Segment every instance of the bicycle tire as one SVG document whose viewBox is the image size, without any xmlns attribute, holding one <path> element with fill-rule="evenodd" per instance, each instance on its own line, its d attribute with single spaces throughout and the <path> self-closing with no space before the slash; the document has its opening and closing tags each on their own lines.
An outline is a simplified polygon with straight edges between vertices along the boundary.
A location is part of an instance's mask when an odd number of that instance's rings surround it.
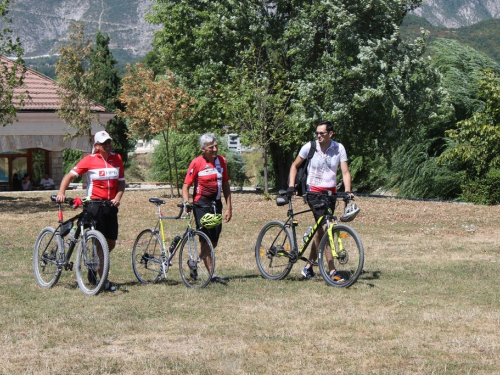
<svg viewBox="0 0 500 375">
<path fill-rule="evenodd" d="M 79 288 L 85 295 L 97 295 L 102 289 L 106 282 L 109 270 L 109 251 L 106 239 L 102 233 L 96 230 L 88 230 L 83 233 L 85 248 L 80 238 L 76 258 L 76 277 Z M 98 252 L 98 244 L 102 250 L 102 259 L 99 259 Z M 98 271 L 99 267 L 103 270 L 101 276 Z"/>
<path fill-rule="evenodd" d="M 179 249 L 179 266 L 181 277 L 185 285 L 190 288 L 204 288 L 210 283 L 215 269 L 215 255 L 212 243 L 208 236 L 203 232 L 196 230 L 189 230 L 187 234 L 182 238 Z M 202 257 L 201 254 L 201 245 L 202 239 L 209 244 L 209 253 Z M 209 271 L 206 261 L 207 256 L 211 255 L 211 268 Z"/>
<path fill-rule="evenodd" d="M 140 282 L 145 284 L 158 282 L 162 275 L 162 268 L 161 270 L 162 259 L 161 255 L 162 251 L 162 243 L 159 235 L 149 228 L 141 232 L 137 237 L 134 244 L 132 254 L 132 264 L 135 276 Z M 166 265 L 168 271 L 168 261 Z"/>
<path fill-rule="evenodd" d="M 38 234 L 35 244 L 33 254 L 33 269 L 35 278 L 39 286 L 46 288 L 53 287 L 58 281 L 62 272 L 62 264 L 57 264 L 57 256 L 64 251 L 64 246 L 63 241 L 59 233 L 52 227 L 46 227 Z"/>
<path fill-rule="evenodd" d="M 321 274 L 328 285 L 332 286 L 345 288 L 349 287 L 356 282 L 362 271 L 364 262 L 364 249 L 359 234 L 352 228 L 346 225 L 339 224 L 334 226 L 332 233 L 334 237 L 335 251 L 338 256 L 335 258 L 331 257 L 333 262 L 333 266 L 343 280 L 335 280 L 330 277 L 329 257 L 325 253 L 332 250 L 329 243 L 328 233 L 325 234 L 320 242 L 318 258 L 319 267 Z M 339 237 L 340 237 L 342 248 L 339 247 Z"/>
<path fill-rule="evenodd" d="M 262 276 L 267 279 L 276 280 L 280 280 L 286 277 L 290 272 L 294 264 L 289 257 L 289 253 L 293 247 L 292 236 L 289 229 L 281 221 L 271 221 L 264 225 L 258 236 L 255 248 L 255 255 L 257 266 Z"/>
</svg>

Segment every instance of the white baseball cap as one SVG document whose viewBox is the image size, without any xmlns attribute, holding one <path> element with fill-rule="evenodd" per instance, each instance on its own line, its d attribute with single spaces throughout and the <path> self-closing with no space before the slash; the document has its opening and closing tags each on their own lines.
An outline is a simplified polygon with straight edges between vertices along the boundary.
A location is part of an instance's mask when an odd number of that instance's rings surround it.
<svg viewBox="0 0 500 375">
<path fill-rule="evenodd" d="M 105 141 L 109 139 L 112 140 L 112 139 L 109 134 L 105 131 L 100 131 L 94 135 L 94 147 L 97 143 L 101 144 L 105 142 Z"/>
</svg>

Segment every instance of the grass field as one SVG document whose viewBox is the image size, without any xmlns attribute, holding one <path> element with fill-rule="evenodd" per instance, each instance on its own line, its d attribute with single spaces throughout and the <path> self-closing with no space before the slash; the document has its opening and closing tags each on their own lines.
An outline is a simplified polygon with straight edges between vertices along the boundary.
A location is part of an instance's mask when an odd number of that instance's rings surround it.
<svg viewBox="0 0 500 375">
<path fill-rule="evenodd" d="M 219 247 L 216 251 L 217 273 L 228 281 L 228 286 L 211 284 L 204 290 L 191 290 L 182 285 L 176 265 L 170 269 L 167 282 L 153 285 L 140 285 L 131 268 L 131 252 L 136 234 L 154 223 L 155 207 L 146 200 L 150 197 L 168 194 L 167 190 L 149 191 L 126 191 L 120 211 L 120 232 L 117 248 L 112 252 L 110 278 L 118 287 L 116 292 L 87 297 L 78 290 L 73 272 L 65 272 L 54 289 L 43 290 L 35 283 L 32 270 L 32 248 L 38 232 L 45 226 L 54 225 L 57 215 L 48 193 L 0 194 L 0 347 L 2 354 L 1 374 L 390 374 L 497 374 L 500 367 L 500 230 L 499 225 L 500 207 L 359 197 L 356 201 L 363 211 L 351 225 L 361 234 L 365 248 L 365 269 L 358 282 L 348 289 L 329 288 L 320 277 L 305 282 L 300 275 L 301 262 L 284 281 L 266 281 L 258 275 L 252 248 L 261 227 L 267 220 L 284 218 L 287 209 L 254 194 L 233 194 L 234 219 L 224 227 Z M 179 200 L 166 198 L 165 214 L 174 213 Z M 168 233 L 172 238 L 179 233 L 182 223 L 173 221 Z M 300 234 L 309 224 L 309 216 L 300 220 Z M 72 191 L 68 195 L 76 197 L 84 192 Z M 297 208 L 303 204 L 296 198 Z"/>
</svg>

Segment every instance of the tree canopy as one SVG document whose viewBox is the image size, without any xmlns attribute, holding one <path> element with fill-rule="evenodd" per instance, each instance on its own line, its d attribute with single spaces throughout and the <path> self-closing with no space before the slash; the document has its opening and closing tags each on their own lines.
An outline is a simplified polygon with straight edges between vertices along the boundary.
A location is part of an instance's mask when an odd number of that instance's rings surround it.
<svg viewBox="0 0 500 375">
<path fill-rule="evenodd" d="M 163 27 L 155 32 L 154 54 L 161 63 L 175 72 L 197 100 L 196 113 L 192 125 L 221 129 L 223 125 L 233 126 L 236 122 L 229 114 L 236 112 L 227 108 L 241 105 L 240 99 L 249 86 L 237 88 L 234 84 L 234 76 L 249 77 L 248 58 L 258 52 L 263 69 L 260 76 L 253 74 L 254 78 L 268 79 L 268 96 L 287 104 L 283 110 L 285 127 L 290 130 L 288 135 L 267 146 L 280 184 L 285 182 L 289 166 L 300 145 L 311 138 L 315 124 L 324 119 L 330 119 L 336 124 L 335 139 L 345 144 L 350 155 L 372 155 L 377 152 L 388 156 L 400 142 L 420 132 L 442 117 L 449 116 L 450 108 L 443 100 L 443 93 L 439 75 L 424 56 L 425 40 L 403 41 L 399 34 L 399 28 L 406 13 L 420 5 L 421 1 L 330 0 L 318 1 L 255 1 L 239 2 L 231 0 L 200 1 L 196 0 L 171 1 L 156 0 L 149 21 Z M 223 87 L 238 91 L 231 100 L 220 94 Z M 266 126 L 271 133 L 273 118 L 268 118 Z M 266 111 L 271 112 L 273 101 L 268 101 Z"/>
<path fill-rule="evenodd" d="M 60 57 L 56 64 L 56 70 L 58 77 L 58 89 L 57 93 L 61 100 L 61 105 L 57 113 L 70 127 L 76 129 L 76 133 L 68 134 L 69 137 L 85 136 L 91 137 L 92 121 L 96 119 L 95 115 L 92 110 L 92 106 L 95 105 L 94 99 L 98 97 L 104 82 L 95 79 L 96 72 L 90 69 L 92 52 L 92 40 L 84 37 L 84 27 L 82 24 L 72 23 L 69 38 L 70 42 L 59 49 Z"/>
<path fill-rule="evenodd" d="M 175 144 L 172 145 L 173 151 L 171 156 L 171 146 L 169 140 L 170 132 L 177 129 L 182 120 L 190 116 L 194 100 L 177 82 L 173 73 L 167 70 L 164 75 L 156 77 L 154 71 L 145 67 L 139 63 L 135 67 L 127 66 L 127 73 L 123 78 L 122 92 L 119 97 L 120 101 L 125 105 L 125 111 L 118 111 L 119 115 L 129 120 L 129 133 L 139 138 L 149 139 L 153 135 L 159 134 L 163 136 L 166 149 L 166 161 L 168 166 L 171 194 L 173 197 L 173 178 L 171 161 L 174 160 L 175 170 L 177 170 Z M 175 183 L 178 188 L 179 183 Z M 176 173 L 174 177 L 178 178 Z"/>
<path fill-rule="evenodd" d="M 13 123 L 16 118 L 17 111 L 16 107 L 21 107 L 24 103 L 26 96 L 25 94 L 14 94 L 14 89 L 23 85 L 24 74 L 26 69 L 23 65 L 22 55 L 24 51 L 18 38 L 12 38 L 12 32 L 7 26 L 11 21 L 8 15 L 10 0 L 0 0 L 0 24 L 5 26 L 0 31 L 0 56 L 5 56 L 14 57 L 17 64 L 12 64 L 6 61 L 0 60 L 0 124 L 3 126 Z"/>
</svg>

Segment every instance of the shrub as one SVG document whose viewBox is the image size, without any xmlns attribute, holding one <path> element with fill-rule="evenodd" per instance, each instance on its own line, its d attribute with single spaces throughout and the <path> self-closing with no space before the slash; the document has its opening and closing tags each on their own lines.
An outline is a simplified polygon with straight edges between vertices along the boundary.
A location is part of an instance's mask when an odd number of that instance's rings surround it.
<svg viewBox="0 0 500 375">
<path fill-rule="evenodd" d="M 498 188 L 500 185 L 500 169 L 490 169 L 484 177 L 471 180 L 469 180 L 462 185 L 462 193 L 461 197 L 464 201 L 471 202 L 475 204 L 494 205 L 500 204 L 500 189 Z"/>
</svg>

